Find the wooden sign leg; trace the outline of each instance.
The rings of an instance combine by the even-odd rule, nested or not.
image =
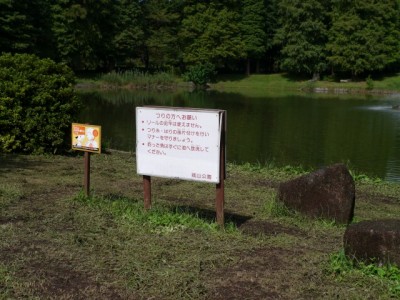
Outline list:
[[[224,227],[224,179],[222,178],[220,184],[219,182],[216,186],[216,219],[218,224],[222,227]]]
[[[144,175],[143,178],[144,197],[144,208],[147,210],[151,208],[151,177],[149,176]]]
[[[84,155],[84,188],[85,194],[88,198],[90,195],[90,152],[85,152]]]
[[[223,229],[224,225],[224,191],[225,169],[225,116],[223,113],[222,120],[221,134],[220,153],[220,181],[216,186],[216,218],[217,222]]]

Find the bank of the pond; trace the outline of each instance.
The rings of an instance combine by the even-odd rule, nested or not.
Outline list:
[[[240,165],[228,164],[225,186],[225,209],[227,224],[225,231],[220,231],[214,222],[215,185],[158,178],[152,179],[153,209],[148,212],[143,211],[143,180],[136,172],[135,157],[133,153],[111,151],[107,154],[92,155],[91,168],[91,197],[86,197],[81,193],[84,164],[82,155],[64,156],[38,156],[0,155],[0,299],[40,298],[89,299],[258,299],[281,298],[288,299],[355,298],[386,299],[399,296],[399,277],[383,278],[340,265],[337,259],[342,249],[344,227],[321,221],[313,221],[277,210],[274,205],[277,188],[280,182],[303,174],[303,170],[291,167],[277,168],[246,164]],[[397,218],[400,213],[400,186],[359,176],[356,185],[355,221],[383,218]]]
[[[389,94],[400,93],[400,75],[396,75],[374,79],[359,81],[345,80],[337,82],[330,80],[325,80],[311,81],[307,79],[292,77],[286,74],[269,74],[267,75],[258,75],[242,76],[238,75],[220,76],[215,83],[210,84],[210,88],[218,90],[233,90],[237,91],[244,90],[251,90],[257,93],[264,93],[280,91],[286,92],[292,90],[308,92],[330,93],[369,94]]]
[[[288,91],[345,94],[395,94],[400,93],[400,74],[364,80],[354,81],[347,79],[339,81],[327,80],[312,81],[304,78],[290,76],[284,73],[277,74],[255,74],[247,76],[243,75],[221,75],[217,77],[215,82],[208,84],[208,88],[214,90],[235,92],[258,95],[269,93],[283,92],[287,93]],[[193,90],[195,87],[192,83],[183,81],[180,77],[169,75],[164,73],[156,75],[148,75],[144,74],[128,75],[114,73],[111,75],[98,76],[91,79],[85,78],[78,78],[77,89],[100,89],[104,90],[117,88],[130,89],[144,89],[161,90],[182,89]]]

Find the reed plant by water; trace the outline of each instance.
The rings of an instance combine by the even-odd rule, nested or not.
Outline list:
[[[144,72],[137,70],[130,70],[126,71],[120,72],[113,71],[107,74],[103,74],[99,79],[109,85],[118,86],[133,86],[139,88],[144,88],[162,86],[170,86],[175,83],[175,79],[173,75],[169,73],[165,72],[161,72],[152,74],[148,72]]]

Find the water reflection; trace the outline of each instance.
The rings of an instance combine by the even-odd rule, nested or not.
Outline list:
[[[392,105],[400,100],[395,97],[384,97],[304,94],[296,95],[277,94],[260,97],[249,97],[236,93],[207,91],[195,92],[180,91],[170,92],[133,92],[125,91],[113,91],[82,93],[86,106],[77,122],[85,122],[102,125],[103,139],[108,147],[129,151],[135,151],[135,106],[150,105],[222,109],[227,110],[228,124],[228,160],[237,162],[264,163],[273,161],[276,165],[301,165],[314,168],[338,162],[345,162],[358,172],[400,182],[400,111],[392,110]]]

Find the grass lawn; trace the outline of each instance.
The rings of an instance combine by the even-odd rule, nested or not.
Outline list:
[[[81,193],[84,166],[82,156],[40,156],[0,155],[0,299],[272,299],[387,299],[400,296],[400,274],[396,273],[389,278],[367,273],[355,268],[345,268],[340,261],[345,226],[339,226],[326,221],[313,221],[296,214],[283,213],[276,209],[275,198],[279,183],[303,173],[295,168],[278,169],[249,165],[228,165],[225,187],[225,212],[227,221],[225,230],[219,229],[214,220],[215,185],[157,178],[152,179],[153,209],[148,212],[143,210],[142,178],[136,174],[135,157],[129,153],[112,152],[108,154],[92,155],[91,176],[92,197],[86,197]],[[400,185],[380,182],[360,176],[356,184],[355,221],[382,218],[398,218],[400,211]]]
[[[307,79],[296,77],[292,77],[285,74],[269,74],[267,75],[251,75],[249,76],[233,75],[222,76],[218,77],[216,83],[211,84],[211,89],[224,90],[228,91],[231,90],[241,91],[239,90],[251,90],[254,92],[283,92],[303,90],[308,91],[306,90],[317,88],[325,88],[330,89],[330,92],[334,92],[334,89],[347,89],[359,92],[372,92],[379,93],[391,91],[392,92],[400,92],[400,75],[398,74],[391,76],[372,79],[373,90],[368,90],[366,81],[352,81],[344,83],[324,80],[313,82],[311,82]]]

